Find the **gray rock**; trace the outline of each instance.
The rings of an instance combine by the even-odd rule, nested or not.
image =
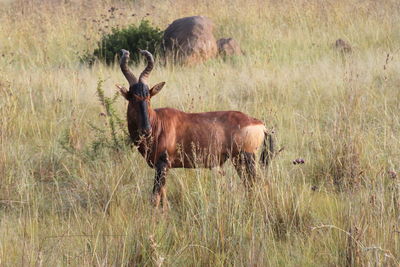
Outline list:
[[[164,33],[163,39],[166,56],[172,58],[176,62],[190,65],[215,57],[217,53],[217,44],[213,32],[214,24],[209,18],[202,16],[195,16],[191,17],[187,17],[175,20],[173,23],[168,26]]]

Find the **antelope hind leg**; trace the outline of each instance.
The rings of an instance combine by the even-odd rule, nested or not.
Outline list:
[[[241,179],[243,179],[246,188],[250,189],[253,185],[255,181],[256,177],[256,171],[255,154],[253,153],[245,152],[241,152],[233,159],[233,163],[238,174]]]

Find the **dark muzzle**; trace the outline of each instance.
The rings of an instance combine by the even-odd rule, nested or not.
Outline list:
[[[148,113],[148,109],[147,105],[148,105],[146,101],[142,101],[141,103],[140,101],[140,110],[142,117],[142,123],[140,131],[140,135],[141,134],[148,136],[150,135],[152,131],[151,127]]]

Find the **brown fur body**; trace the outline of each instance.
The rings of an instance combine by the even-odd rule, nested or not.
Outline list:
[[[122,50],[123,55],[120,62],[121,70],[129,82],[129,90],[121,86],[117,86],[124,97],[129,101],[127,115],[128,126],[131,139],[150,166],[156,170],[153,192],[153,200],[156,207],[161,202],[167,208],[166,189],[166,180],[168,169],[173,168],[192,168],[203,167],[210,168],[222,165],[230,157],[240,177],[244,177],[246,186],[251,186],[256,175],[255,162],[255,154],[264,142],[264,148],[260,159],[266,166],[272,154],[266,151],[266,128],[262,122],[238,111],[222,111],[198,113],[187,113],[171,108],[162,108],[153,110],[150,106],[150,99],[164,87],[164,82],[157,84],[150,89],[147,84],[147,79],[154,65],[154,59],[148,51],[139,51],[146,56],[148,63],[138,80],[128,68],[129,52]],[[270,149],[272,146],[272,139],[270,139]]]
[[[151,136],[145,138],[141,138],[137,135],[138,127],[135,121],[133,114],[129,114],[134,109],[128,109],[128,125],[132,140],[138,147],[140,152],[146,159],[149,166],[154,167],[160,156],[165,150],[168,154],[169,168],[188,168],[205,167],[210,168],[222,165],[227,159],[236,157],[240,151],[245,151],[249,153],[255,153],[261,145],[264,138],[265,127],[261,121],[250,117],[238,111],[223,111],[200,113],[187,113],[171,108],[161,108],[156,110],[149,109],[149,113],[152,130]]]

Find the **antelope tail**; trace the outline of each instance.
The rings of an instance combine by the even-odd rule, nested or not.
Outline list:
[[[266,167],[268,167],[274,155],[275,151],[275,142],[273,134],[273,132],[269,132],[265,131],[264,134],[264,139],[262,151],[260,159],[261,164],[265,166]]]

